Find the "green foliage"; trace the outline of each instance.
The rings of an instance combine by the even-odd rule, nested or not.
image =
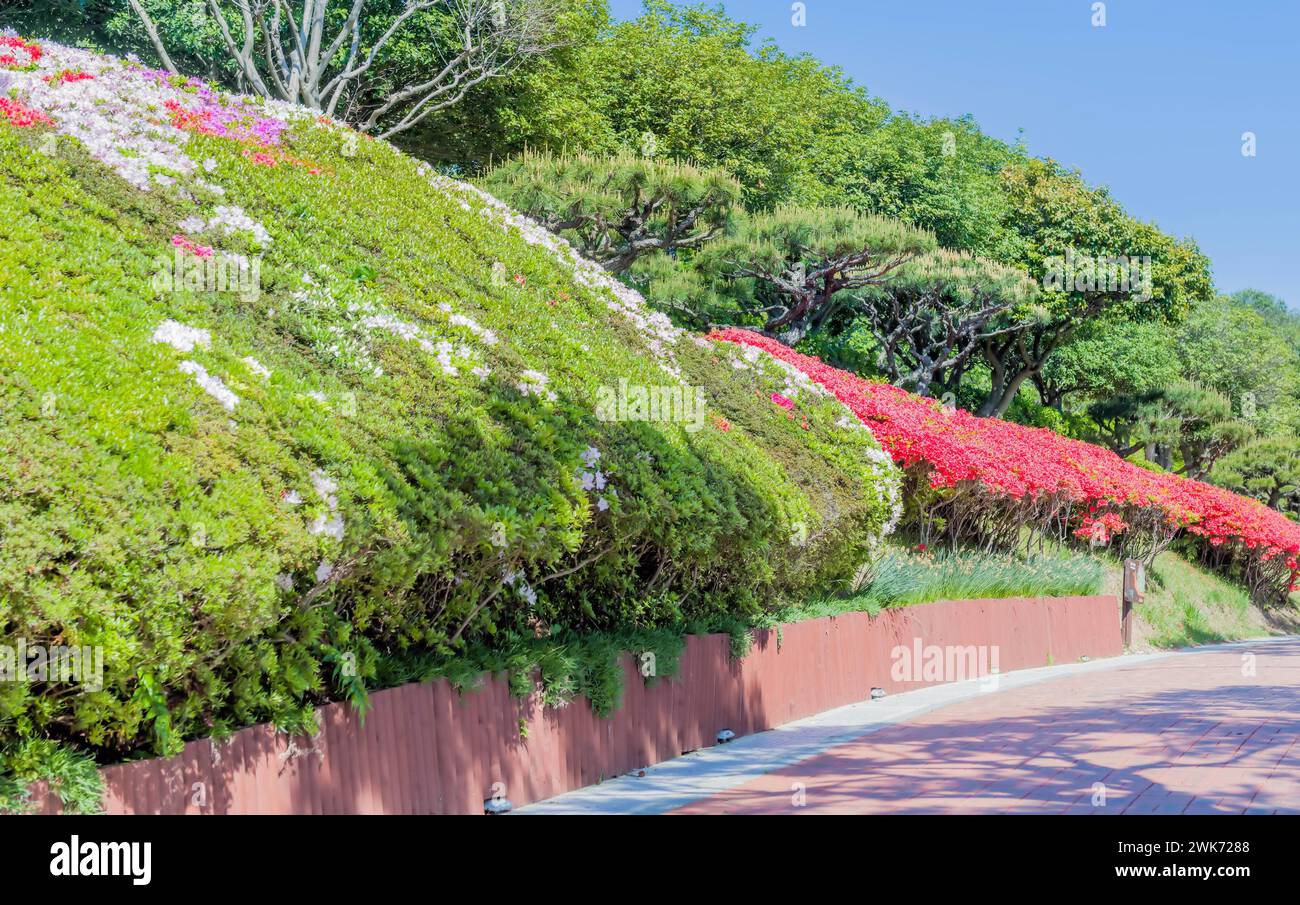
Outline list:
[[[842,203],[910,222],[934,232],[941,245],[1000,261],[1018,261],[1021,237],[1009,228],[1009,201],[1000,179],[1003,169],[1023,157],[1023,151],[981,133],[971,118],[925,120],[899,112],[892,115],[881,125],[854,137],[852,156],[840,162],[843,169],[826,174]]]
[[[60,16],[24,17],[32,25],[49,25],[52,37],[124,55],[131,51],[157,66],[199,74],[230,89],[299,104],[340,117],[367,131],[403,130],[444,105],[454,106],[469,85],[512,70],[519,59],[527,59],[570,37],[568,26],[555,30],[550,7],[519,0],[498,0],[490,16],[456,3],[411,4],[405,0],[367,0],[361,3],[286,4],[237,0],[138,0],[88,0],[64,5]],[[246,41],[255,51],[241,57],[239,47]],[[148,32],[153,26],[162,52]],[[559,4],[568,13],[574,4]]]
[[[725,298],[735,309],[734,323],[752,319],[770,333],[779,333],[792,344],[827,321],[846,294],[880,282],[904,262],[935,247],[934,236],[904,223],[842,207],[781,207],[771,212],[751,215],[738,221],[734,233],[707,246],[693,261],[719,298]]]
[[[897,257],[912,256],[936,247],[933,236],[895,220],[862,213],[847,207],[810,208],[789,206],[747,218],[739,225],[735,235],[725,246],[712,251],[713,256],[723,260],[740,260],[776,272],[801,266],[810,272],[826,267],[830,262],[855,256],[866,250],[879,257]]]
[[[1293,518],[1300,518],[1300,441],[1291,436],[1270,436],[1255,440],[1230,453],[1218,462],[1210,476],[1211,482],[1240,494],[1258,499],[1270,507],[1286,513]]]
[[[624,686],[624,655],[630,655],[632,667],[648,686],[676,676],[685,642],[683,625],[669,628],[643,629],[618,632],[578,634],[562,630],[546,637],[522,636],[511,633],[491,646],[476,643],[455,656],[399,653],[384,657],[378,669],[375,685],[385,687],[445,678],[464,693],[472,693],[487,675],[505,675],[513,696],[524,699],[535,693],[538,705],[548,708],[566,707],[578,697],[585,697],[596,714],[606,718],[620,707]]]
[[[187,152],[216,161],[216,179],[271,233],[258,296],[155,289],[152,279],[187,208],[167,190],[138,193],[66,140],[55,158],[36,152],[41,133],[0,128],[0,219],[0,592],[0,639],[96,646],[104,651],[104,688],[70,695],[17,683],[0,694],[0,744],[59,738],[104,759],[175,751],[181,742],[265,720],[298,732],[312,728],[314,706],[335,698],[362,704],[384,658],[420,652],[449,659],[469,645],[540,632],[616,632],[727,618],[744,621],[850,571],[861,550],[878,541],[889,514],[881,486],[894,471],[862,463],[876,445],[867,432],[837,426],[844,409],[832,399],[799,393],[797,415],[770,404],[789,376],[773,364],[738,368],[714,346],[654,339],[617,309],[611,292],[494,218],[474,192],[444,184],[383,142],[363,141],[346,157],[339,128],[301,120],[286,137],[288,149],[329,169],[323,178],[296,167],[254,167],[223,139],[192,135]],[[696,421],[600,420],[595,405],[602,387],[678,385],[652,350],[652,341],[672,349],[687,384],[705,388],[707,404]],[[150,335],[167,318],[211,331],[212,343],[186,354],[240,396],[232,416],[178,369],[178,355]],[[471,348],[492,373],[451,379],[421,345],[373,324],[404,323]],[[592,662],[575,682],[604,707],[613,700],[609,659]],[[335,482],[343,539],[308,530],[332,514],[315,485],[317,473]],[[583,490],[583,453],[593,447],[611,492]],[[546,374],[552,399],[520,389],[530,369]],[[448,310],[501,337],[493,346],[451,318]],[[559,655],[541,661],[548,675],[572,676]],[[250,370],[246,356],[270,369],[267,379]]]
[[[766,207],[783,200],[805,199],[825,181],[817,169],[828,164],[828,155],[844,153],[844,135],[882,118],[883,108],[849,83],[840,71],[805,57],[788,57],[770,46],[751,53],[752,28],[729,19],[720,9],[701,6],[680,7],[655,0],[640,19],[615,25],[589,48],[576,74],[580,94],[603,121],[605,146],[588,148],[608,153],[620,147],[641,150],[650,144],[656,154],[726,169],[745,187],[747,205]],[[531,143],[573,147],[572,139],[562,130],[556,135],[530,137]]]
[[[917,296],[939,294],[954,302],[968,304],[991,297],[1003,300],[1012,305],[1029,308],[1037,302],[1040,292],[1039,287],[1023,270],[1002,265],[992,260],[946,249],[938,249],[906,262],[890,275],[889,281],[873,291],[880,293]]]
[[[609,155],[624,150],[724,169],[742,184],[746,206],[766,209],[781,203],[837,204],[849,183],[858,184],[853,170],[863,155],[865,138],[889,116],[888,107],[851,82],[843,73],[808,56],[788,56],[769,44],[752,47],[754,28],[731,19],[718,7],[651,1],[639,19],[610,24],[605,2],[574,0],[567,21],[571,44],[506,79],[480,86],[466,101],[406,140],[432,160],[472,171],[530,147]]]
[[[1177,342],[1182,374],[1215,389],[1229,398],[1235,411],[1258,421],[1264,431],[1284,429],[1293,423],[1288,410],[1294,410],[1300,391],[1300,352],[1287,341],[1277,322],[1256,308],[1216,296],[1196,306],[1179,333]]]
[[[1098,561],[1083,555],[1042,556],[1025,559],[977,553],[922,555],[891,553],[876,564],[870,582],[858,596],[873,600],[883,606],[904,606],[939,600],[959,600],[1018,597],[1046,597],[1096,594],[1100,591],[1103,569]]]
[[[1190,645],[1257,638],[1278,630],[1276,625],[1270,625],[1252,603],[1248,591],[1224,577],[1197,564],[1174,550],[1161,553],[1147,573],[1147,591],[1145,599],[1136,609],[1140,631],[1138,644],[1161,648],[1176,648]],[[1274,618],[1294,622],[1300,614],[1293,605],[1290,609],[1274,611]],[[1118,590],[1120,563],[1112,565],[1114,586]]]
[[[771,619],[771,624],[858,611],[876,614],[887,607],[901,607],[945,600],[960,600],[1087,595],[1100,593],[1104,574],[1103,563],[1089,556],[1077,554],[1042,555],[1025,559],[977,552],[943,553],[938,554],[891,548],[870,566],[857,590],[850,587],[835,595],[819,594],[802,603],[781,610]]]
[[[1169,324],[1180,322],[1194,302],[1212,293],[1209,261],[1192,242],[1172,239],[1153,225],[1132,219],[1103,189],[1089,187],[1077,173],[1066,172],[1051,160],[1027,159],[1008,165],[1001,174],[1008,205],[1008,228],[1019,237],[1016,263],[1027,267],[1031,276],[1044,281],[1041,303],[1048,313],[1031,329],[987,345],[983,355],[992,375],[991,389],[978,414],[1003,416],[1026,380],[1034,376],[1083,324],[1097,317]],[[1126,263],[1127,286],[1095,280],[1097,259],[1123,259]]]
[[[655,160],[626,153],[607,158],[527,152],[489,171],[481,181],[485,188],[553,231],[572,239],[580,252],[615,273],[622,273],[643,255],[659,252],[674,254],[680,249],[696,248],[722,233],[739,198],[740,186],[722,170],[704,170],[679,162]]]
[[[1087,410],[1101,431],[1100,440],[1122,455],[1128,456],[1145,447],[1154,452],[1154,460],[1164,469],[1173,470],[1175,452],[1183,461],[1176,471],[1198,478],[1204,477],[1221,457],[1245,443],[1253,436],[1253,429],[1249,423],[1234,416],[1230,401],[1221,393],[1192,381],[1179,378],[1160,388],[1099,400]]]
[[[5,25],[27,36],[56,38],[64,43],[95,50],[105,50],[112,42],[113,36],[110,24],[121,12],[129,12],[129,5],[121,0],[11,0],[4,8]]]
[[[1009,224],[1021,238],[1019,261],[1037,278],[1049,277],[1067,254],[1152,259],[1151,286],[1133,286],[1121,292],[1080,279],[1078,269],[1073,275],[1061,273],[1063,285],[1042,297],[1059,317],[1071,321],[1104,313],[1123,314],[1131,319],[1178,322],[1195,301],[1212,294],[1208,261],[1193,244],[1172,239],[1150,224],[1140,222],[1127,215],[1105,189],[1089,187],[1078,173],[1065,171],[1051,160],[1028,159],[1007,167],[1001,175],[1008,202]]]
[[[43,780],[60,800],[64,814],[96,814],[102,812],[102,780],[94,759],[86,754],[74,751],[66,745],[47,739],[26,739],[0,749],[0,813],[22,813],[30,808],[28,784]]]
[[[851,310],[861,311],[879,350],[878,365],[890,382],[924,395],[955,392],[983,345],[995,337],[1004,337],[1023,330],[1045,316],[1035,305],[1039,287],[1022,271],[962,252],[939,249],[905,262],[880,285],[868,287]]]
[[[1119,320],[1090,320],[1081,326],[1070,341],[1049,358],[1042,372],[1034,381],[1045,403],[1059,406],[1067,396],[1088,400],[1144,393],[1166,385],[1181,375],[1176,335],[1165,324]]]

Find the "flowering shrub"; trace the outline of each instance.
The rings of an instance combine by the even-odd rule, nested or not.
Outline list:
[[[75,83],[95,79],[93,74],[78,70],[64,70],[55,74],[43,76],[42,80],[51,85]]]
[[[28,42],[17,36],[9,35],[0,35],[0,67],[10,69],[27,69],[35,66],[42,59],[43,53],[42,48],[34,43]]]
[[[201,258],[213,257],[214,251],[211,247],[198,245],[184,236],[178,234],[173,236],[171,241],[173,245]]]
[[[20,101],[5,97],[0,97],[0,116],[16,127],[25,127],[37,124],[51,124],[50,118],[42,113],[27,106]]]
[[[165,102],[164,107],[170,112],[172,125],[181,130],[230,139],[243,144],[250,144],[262,147],[274,147],[280,144],[286,125],[284,121],[273,117],[265,116],[257,106],[237,99],[224,100],[198,80],[190,79],[185,86],[194,89],[194,94],[184,93]],[[150,72],[143,75],[157,79],[160,74]]]
[[[794,367],[836,395],[868,426],[891,456],[909,473],[917,508],[915,515],[924,534],[940,531],[953,540],[976,538],[1009,548],[1024,542],[1024,533],[1047,531],[1062,539],[1071,534],[1099,546],[1118,540],[1124,553],[1150,559],[1180,531],[1212,549],[1224,549],[1221,564],[1237,565],[1253,591],[1282,595],[1295,588],[1300,547],[1300,525],[1254,500],[1173,474],[1148,471],[1103,448],[1039,429],[941,407],[938,402],[834,368],[753,331],[729,329],[713,332],[711,338],[763,350]]]
[[[102,691],[64,695],[0,682],[0,755],[16,733],[71,740],[107,759],[144,748],[173,751],[183,739],[262,720],[301,728],[324,699],[362,694],[382,654],[405,649],[446,655],[521,633],[633,628],[750,616],[852,572],[898,515],[900,473],[867,431],[844,424],[845,406],[802,375],[771,359],[750,361],[678,330],[604,270],[493,198],[307,110],[210,93],[202,83],[50,43],[33,70],[3,73],[21,103],[47,117],[57,140],[0,122],[0,480],[0,644],[19,631],[31,641],[103,646],[106,675]],[[595,416],[600,389],[619,384],[705,388],[705,431],[670,421],[603,421]],[[254,257],[264,278],[257,294],[223,293],[150,272],[179,264],[207,276]],[[256,165],[243,152],[322,162],[332,179],[314,178],[300,166]],[[90,72],[91,80],[45,80],[67,71]]]
[[[264,150],[248,147],[241,152],[243,157],[260,166],[273,167],[286,164],[304,169],[313,175],[319,175],[322,171],[320,167],[308,161],[303,160],[281,151],[273,149]]]

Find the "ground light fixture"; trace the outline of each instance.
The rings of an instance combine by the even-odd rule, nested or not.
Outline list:
[[[510,799],[495,797],[484,800],[484,815],[501,815],[509,813],[514,808]]]

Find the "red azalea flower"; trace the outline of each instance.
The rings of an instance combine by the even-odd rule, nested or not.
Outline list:
[[[53,86],[60,84],[91,80],[95,79],[95,75],[78,70],[64,70],[59,73],[42,77],[43,81]]]
[[[8,52],[0,52],[0,67],[25,69],[33,67],[43,56],[43,52],[39,45],[28,42],[17,36],[0,36],[0,48],[10,48]]]
[[[935,490],[974,486],[993,503],[1003,499],[1028,508],[1050,500],[1069,502],[1082,514],[1071,526],[1074,535],[1106,542],[1131,528],[1135,520],[1162,522],[1174,530],[1182,530],[1212,546],[1234,545],[1258,564],[1271,564],[1286,554],[1286,568],[1293,577],[1300,573],[1300,525],[1259,502],[1204,483],[1168,473],[1154,473],[1126,461],[1109,450],[1040,429],[995,419],[980,418],[960,410],[943,413],[930,400],[835,368],[754,332],[732,328],[713,332],[708,338],[762,349],[829,390],[861,420],[900,467],[914,472]],[[794,403],[775,392],[770,401],[790,410]]]
[[[0,118],[6,119],[10,125],[17,127],[27,127],[37,124],[51,124],[52,120],[47,115],[26,105],[20,101],[10,98],[0,96]]]
[[[172,237],[172,244],[177,247],[181,248],[200,258],[205,258],[213,256],[214,252],[213,248],[206,246],[199,245],[190,240],[185,236],[177,234]]]

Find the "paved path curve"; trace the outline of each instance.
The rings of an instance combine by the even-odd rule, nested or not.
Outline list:
[[[1300,638],[1290,637],[1012,673],[998,678],[1000,687],[990,694],[976,682],[932,688],[856,705],[649,768],[642,777],[626,777],[533,805],[524,812],[837,813],[1300,813]]]

